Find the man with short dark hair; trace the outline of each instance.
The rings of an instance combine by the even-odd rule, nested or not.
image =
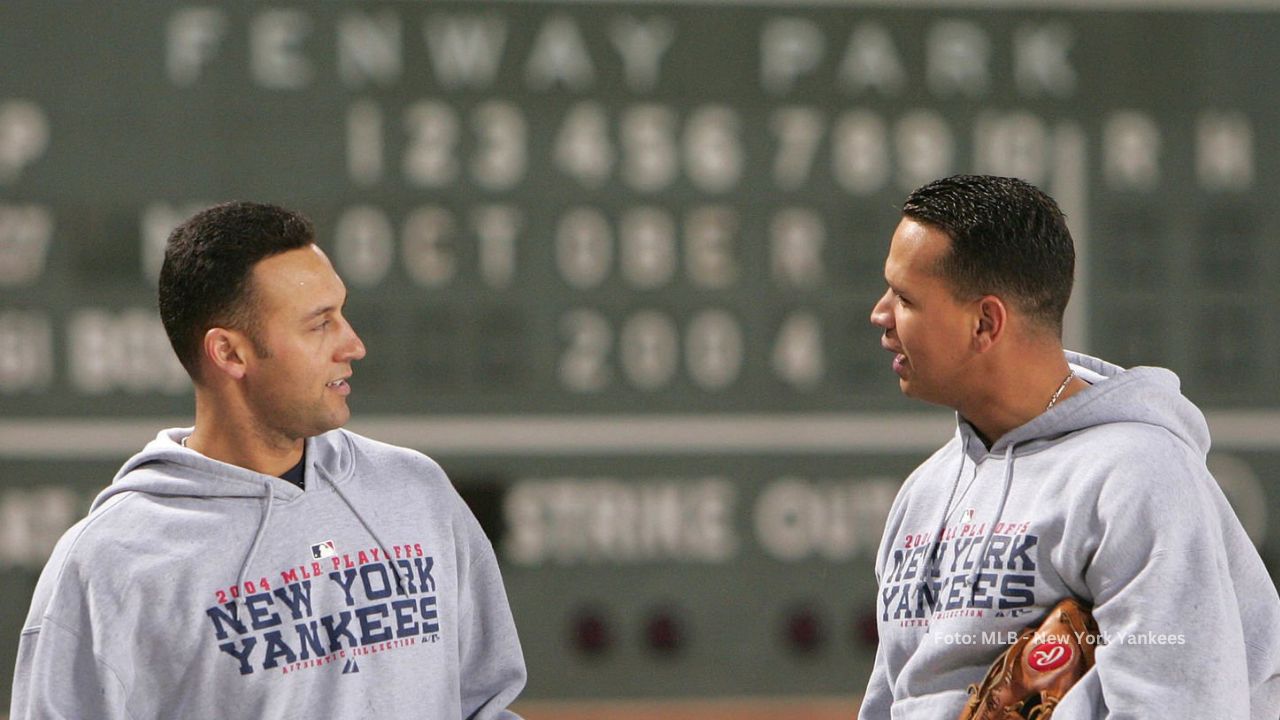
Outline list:
[[[1064,598],[1074,597],[1091,606],[1104,642],[1096,650],[1096,664],[1060,702],[1054,718],[1275,718],[1280,715],[1280,599],[1262,561],[1205,465],[1210,436],[1203,415],[1180,393],[1177,376],[1161,368],[1124,368],[1062,349],[1061,330],[1074,267],[1074,250],[1064,217],[1052,199],[1024,181],[988,176],[957,176],[929,183],[908,197],[885,263],[887,290],[871,311],[904,395],[957,410],[957,434],[906,480],[889,514],[877,559],[879,647],[860,718],[956,718],[966,703],[968,685],[980,683],[1008,640]]]
[[[40,578],[20,643],[11,718],[263,718],[268,717],[515,718],[506,708],[525,684],[524,662],[492,547],[438,464],[416,452],[379,443],[344,430],[353,365],[367,350],[343,314],[347,291],[301,215],[272,205],[238,202],[208,208],[179,226],[169,237],[159,284],[160,313],[172,346],[196,385],[196,426],[166,430],[125,464],[86,517],[63,536]]]

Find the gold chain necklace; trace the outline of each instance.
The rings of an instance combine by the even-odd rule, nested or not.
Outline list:
[[[1074,370],[1071,370],[1053,394],[1046,407],[1046,411],[1052,408],[1056,403],[1063,392],[1070,382],[1075,376]]]

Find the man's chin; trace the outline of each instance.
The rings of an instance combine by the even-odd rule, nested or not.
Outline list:
[[[955,409],[951,402],[937,394],[933,393],[921,388],[918,384],[914,386],[908,381],[904,380],[900,382],[900,388],[904,396],[917,401],[944,408]]]
[[[349,422],[351,415],[350,411],[348,410],[331,419],[329,426],[325,431],[326,432],[343,427]]]
[[[909,378],[905,377],[899,377],[899,387],[902,394],[907,397],[915,399],[919,399]]]
[[[331,413],[325,418],[317,423],[313,428],[312,436],[320,435],[325,433],[345,426],[350,419],[351,413],[345,406],[339,411],[335,411]]]
[[[921,387],[919,383],[914,382],[909,378],[900,378],[899,383],[900,390],[905,397],[924,402],[934,404],[943,404],[926,388]]]

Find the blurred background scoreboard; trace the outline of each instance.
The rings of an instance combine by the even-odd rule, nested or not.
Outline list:
[[[1280,135],[1280,10],[1272,3],[442,2],[8,2],[0,5],[0,706],[6,708],[16,641],[36,578],[53,544],[124,461],[162,426],[191,424],[192,397],[155,313],[154,287],[167,231],[198,208],[232,198],[275,202],[306,211],[350,291],[349,316],[370,350],[353,377],[353,429],[428,452],[445,466],[496,544],[530,668],[526,712],[574,716],[561,701],[711,701],[748,697],[777,718],[800,706],[854,709],[875,652],[873,555],[899,482],[953,431],[951,415],[903,400],[868,313],[883,289],[882,262],[907,191],[956,171],[1019,175],[1054,194],[1066,212],[1081,256],[1066,343],[1125,365],[1160,364],[1174,369],[1215,430],[1214,470],[1274,574],[1280,566],[1280,531],[1267,527],[1280,505]],[[599,703],[582,717],[622,716]]]

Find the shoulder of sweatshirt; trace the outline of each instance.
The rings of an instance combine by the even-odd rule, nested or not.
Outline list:
[[[379,476],[399,485],[394,490],[398,492],[407,483],[422,483],[420,491],[446,499],[445,506],[455,529],[465,541],[459,546],[467,546],[478,541],[484,544],[489,542],[485,533],[472,511],[442,467],[433,459],[422,452],[382,442],[344,430],[342,431],[365,457],[366,461],[389,471]]]
[[[387,470],[389,474],[400,479],[414,480],[441,488],[452,488],[453,484],[443,467],[428,455],[416,450],[379,441],[345,429],[341,431],[355,445],[367,461],[381,470]]]
[[[40,628],[46,616],[55,614],[56,606],[74,607],[82,596],[86,585],[94,575],[110,580],[128,573],[95,572],[95,568],[117,567],[118,563],[108,561],[110,535],[90,531],[94,529],[104,512],[100,511],[86,516],[66,530],[56,544],[44,567],[37,583],[24,629]]]
[[[465,506],[456,488],[444,469],[434,459],[419,451],[375,440],[344,429],[343,433],[368,463],[379,470],[377,476],[398,485],[410,483],[421,484],[419,489],[430,493],[440,493],[454,501],[455,510]]]
[[[340,432],[349,439],[356,448],[373,464],[391,469],[401,469],[419,475],[424,479],[435,481],[449,482],[445,471],[435,460],[420,451],[387,443],[343,429]]]
[[[1170,522],[1193,516],[1213,517],[1230,510],[1206,464],[1205,456],[1163,427],[1137,422],[1121,422],[1084,429],[1062,443],[1068,449],[1061,461],[1070,467],[1063,498],[1073,507],[1091,507],[1101,521],[1119,520],[1129,523],[1139,516],[1150,519],[1163,518]]]
[[[61,556],[70,561],[80,561],[91,564],[114,564],[141,550],[161,544],[178,534],[185,534],[197,518],[204,518],[216,523],[213,517],[223,517],[225,512],[211,513],[214,507],[236,505],[247,511],[262,504],[259,497],[205,497],[190,495],[168,495],[137,490],[118,494],[108,499],[67,530],[59,544],[64,551],[51,556],[50,563]],[[136,472],[152,472],[145,468]]]
[[[1140,422],[1118,422],[1083,429],[1059,442],[1058,447],[1064,451],[1062,461],[1071,464],[1073,474],[1081,479],[1092,478],[1097,482],[1104,482],[1109,477],[1123,476],[1139,486],[1163,486],[1170,482],[1191,481],[1208,477],[1204,455],[1164,427]]]

